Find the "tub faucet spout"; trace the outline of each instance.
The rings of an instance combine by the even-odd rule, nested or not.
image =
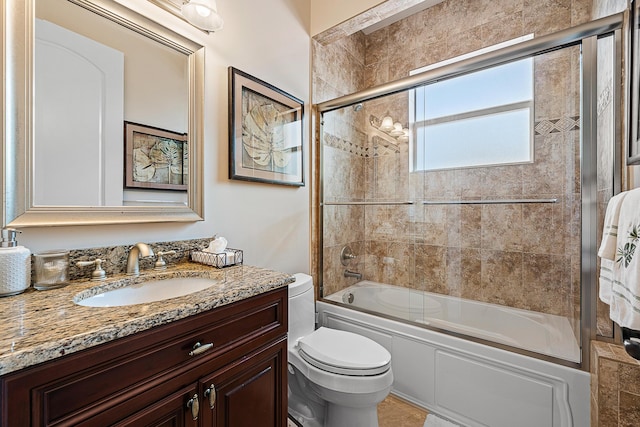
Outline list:
[[[362,274],[360,273],[354,272],[349,270],[345,270],[344,273],[344,277],[351,277],[360,280],[362,279]]]
[[[132,247],[128,255],[127,262],[126,274],[130,276],[139,276],[139,257],[147,257],[154,256],[153,250],[145,243],[138,243]]]

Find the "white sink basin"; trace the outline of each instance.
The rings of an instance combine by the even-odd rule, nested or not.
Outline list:
[[[190,294],[207,288],[218,282],[214,279],[197,277],[182,277],[168,279],[152,280],[111,290],[76,302],[78,305],[94,307],[106,307],[123,306],[160,301]]]

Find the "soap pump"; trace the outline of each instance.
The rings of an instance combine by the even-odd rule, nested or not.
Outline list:
[[[18,294],[23,292],[30,287],[31,279],[31,251],[23,246],[19,246],[16,239],[16,235],[19,231],[12,228],[2,228],[0,231],[0,296],[6,296]]]

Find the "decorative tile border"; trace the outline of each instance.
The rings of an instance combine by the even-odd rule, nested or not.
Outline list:
[[[372,136],[370,142],[367,143],[368,147],[364,147],[355,143],[325,132],[323,140],[325,145],[362,157],[376,157],[386,155],[396,154],[400,152],[399,145],[393,144],[376,135]],[[556,133],[561,133],[580,129],[580,116],[572,116],[553,119],[546,119],[535,122],[534,129],[536,136],[543,136]],[[601,95],[603,103],[606,99],[606,92]]]
[[[328,146],[334,148],[362,157],[371,157],[368,147],[363,147],[353,142],[345,140],[329,133],[324,133],[324,143]]]
[[[538,121],[534,123],[535,136],[543,135],[542,136],[554,133],[559,133],[576,130],[580,130],[580,116],[572,116],[570,117],[563,117],[555,119],[547,119]]]

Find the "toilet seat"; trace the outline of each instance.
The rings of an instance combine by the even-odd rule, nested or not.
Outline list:
[[[321,327],[298,341],[299,354],[305,361],[319,369],[341,375],[356,376],[371,376],[381,374],[389,370],[391,363],[391,355],[385,348],[369,338],[356,334],[344,331]]]

